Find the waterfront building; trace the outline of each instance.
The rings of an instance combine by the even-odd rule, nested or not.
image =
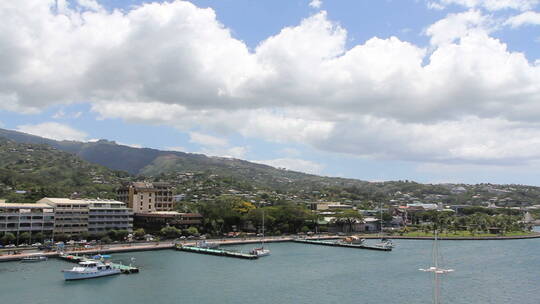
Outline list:
[[[133,212],[125,203],[113,200],[102,200],[98,199],[94,200],[90,199],[83,200],[88,203],[89,210],[88,227],[88,232],[91,234],[96,234],[106,232],[110,230],[126,230],[129,232],[133,232]]]
[[[55,218],[54,233],[75,236],[88,232],[89,203],[83,200],[63,198],[43,198],[37,202],[39,203],[46,204],[54,208]]]
[[[149,231],[156,231],[168,225],[183,229],[192,226],[196,227],[201,226],[203,222],[203,218],[201,214],[195,213],[182,213],[171,211],[158,211],[160,212],[146,213],[139,213],[134,215],[134,222],[136,227],[140,227],[145,229]]]
[[[41,233],[45,237],[52,235],[54,230],[55,218],[54,210],[50,205],[41,203],[30,204],[16,203],[7,203],[3,200],[0,200],[0,236],[8,232],[15,234],[18,239],[19,233],[28,232],[32,234]]]
[[[172,211],[174,206],[172,189],[170,183],[158,182],[151,183],[147,182],[131,182],[123,185],[117,190],[117,200],[126,203],[128,207],[132,209],[135,214],[144,213],[149,213],[165,211]]]

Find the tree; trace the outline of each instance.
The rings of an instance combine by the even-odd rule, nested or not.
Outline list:
[[[199,233],[198,229],[196,227],[190,226],[189,228],[185,230],[186,232],[186,234],[191,235],[198,235]]]
[[[79,237],[79,240],[88,240],[90,237],[90,233],[88,232],[83,232],[79,235],[78,239]]]
[[[27,232],[22,232],[24,233],[19,234],[19,241],[22,242],[26,242],[30,240],[31,238],[31,233]]]
[[[112,241],[111,237],[110,237],[107,235],[103,236],[100,240],[102,241],[100,242],[107,243],[111,243]]]
[[[4,246],[5,245],[12,243],[15,239],[16,241],[16,236],[12,233],[8,232],[4,234],[0,240]]]
[[[181,235],[181,231],[177,228],[173,226],[166,226],[160,230],[161,235],[169,239],[173,239],[178,237]]]
[[[134,235],[136,239],[140,239],[144,238],[144,237],[146,234],[145,230],[142,228],[140,228],[134,231]]]
[[[34,239],[37,241],[41,241],[39,242],[43,241],[44,237],[44,234],[41,232],[39,232],[34,235]]]
[[[342,226],[347,225],[349,229],[348,228],[348,232],[351,232],[353,230],[352,228],[355,223],[358,223],[363,222],[363,215],[358,212],[357,210],[353,210],[349,209],[350,210],[345,210],[338,213],[334,216],[334,222],[341,224]]]
[[[116,237],[115,241],[116,240],[122,241],[126,239],[129,234],[129,231],[125,230],[117,230],[116,233]]]

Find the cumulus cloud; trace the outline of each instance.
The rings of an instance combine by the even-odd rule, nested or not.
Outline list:
[[[250,149],[248,147],[240,146],[234,146],[232,147],[204,147],[197,153],[207,154],[205,155],[213,156],[231,158],[241,159],[245,158],[247,153]]]
[[[190,142],[205,146],[216,147],[223,147],[228,145],[228,143],[227,139],[213,136],[210,135],[197,132],[192,132],[189,134],[190,138]]]
[[[278,158],[280,159],[264,160],[256,160],[252,162],[254,162],[268,165],[277,168],[281,168],[289,170],[302,172],[306,173],[317,174],[321,174],[322,170],[323,170],[324,166],[318,163],[306,160],[295,158]]]
[[[540,25],[540,13],[532,11],[528,11],[521,14],[514,16],[510,17],[504,24],[509,25],[513,28],[517,28],[526,25]]]
[[[87,138],[87,134],[81,131],[75,129],[67,125],[54,122],[43,122],[45,123],[36,124],[32,125],[32,124],[21,125],[17,127],[18,131],[34,135],[56,140],[70,140],[83,141]]]
[[[528,10],[536,6],[540,1],[538,0],[439,0],[435,1],[428,1],[428,7],[436,9],[443,9],[450,5],[458,5],[463,6],[469,8],[482,8],[490,11],[494,11],[510,9],[523,11]]]
[[[470,11],[454,14],[450,14],[445,18],[438,21],[426,29],[426,33],[430,38],[431,45],[439,45],[451,43],[474,32],[489,32],[489,28],[490,18],[483,15],[480,11],[470,10]]]
[[[168,147],[163,148],[167,151],[186,152],[188,150],[185,147],[181,146],[170,146]]]
[[[482,13],[483,9],[502,9],[503,5],[485,1],[437,1],[443,5],[457,3],[473,9],[459,14],[451,14],[425,29],[431,43],[428,49],[394,37],[375,37],[347,49],[347,31],[321,11],[264,40],[253,50],[231,35],[230,30],[220,23],[212,9],[203,9],[184,1],[144,4],[125,11],[96,9],[76,10],[49,0],[29,0],[21,2],[0,1],[0,76],[0,108],[13,111],[37,111],[51,105],[87,100],[101,119],[118,118],[134,122],[173,126],[189,133],[191,140],[213,155],[245,156],[249,148],[232,146],[226,139],[231,133],[275,142],[306,144],[322,150],[371,157],[433,162],[487,163],[498,162],[510,164],[540,159],[534,150],[525,147],[535,147],[540,128],[537,124],[540,113],[540,65],[528,61],[524,54],[510,51],[504,42],[491,36],[493,21]],[[503,1],[505,8],[524,9],[537,1]]]
[[[321,7],[322,5],[323,4],[321,0],[312,0],[309,4],[310,7],[315,8],[317,9]]]

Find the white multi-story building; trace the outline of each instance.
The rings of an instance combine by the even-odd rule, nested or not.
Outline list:
[[[92,234],[96,234],[109,231],[110,230],[126,230],[129,232],[133,232],[133,211],[127,207],[125,203],[113,200],[91,200],[85,200],[89,205],[88,233]]]
[[[53,235],[55,220],[54,208],[47,204],[39,203],[34,204],[12,203],[6,203],[2,200],[0,200],[0,236],[8,232],[15,234],[17,237],[20,233],[27,232],[33,234],[42,233],[43,237],[49,237]]]

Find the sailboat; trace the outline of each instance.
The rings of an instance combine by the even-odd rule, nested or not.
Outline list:
[[[394,247],[394,245],[392,241],[386,238],[384,238],[382,237],[383,219],[383,212],[382,205],[381,203],[379,210],[380,208],[380,227],[379,234],[380,242],[375,244],[376,247],[384,248],[385,249],[390,248],[390,249]]]
[[[439,256],[438,237],[438,233],[435,229],[434,238],[432,252],[433,266],[425,269],[418,269],[421,271],[428,272],[432,272],[433,274],[434,285],[433,286],[433,303],[436,304],[442,303],[440,301],[440,275],[446,274],[455,271],[452,269],[448,269],[440,268],[438,260]]]
[[[264,218],[265,220],[264,214],[264,210],[262,213],[262,232],[261,247],[252,249],[250,252],[250,253],[259,257],[266,256],[270,255],[270,250],[264,248]]]

